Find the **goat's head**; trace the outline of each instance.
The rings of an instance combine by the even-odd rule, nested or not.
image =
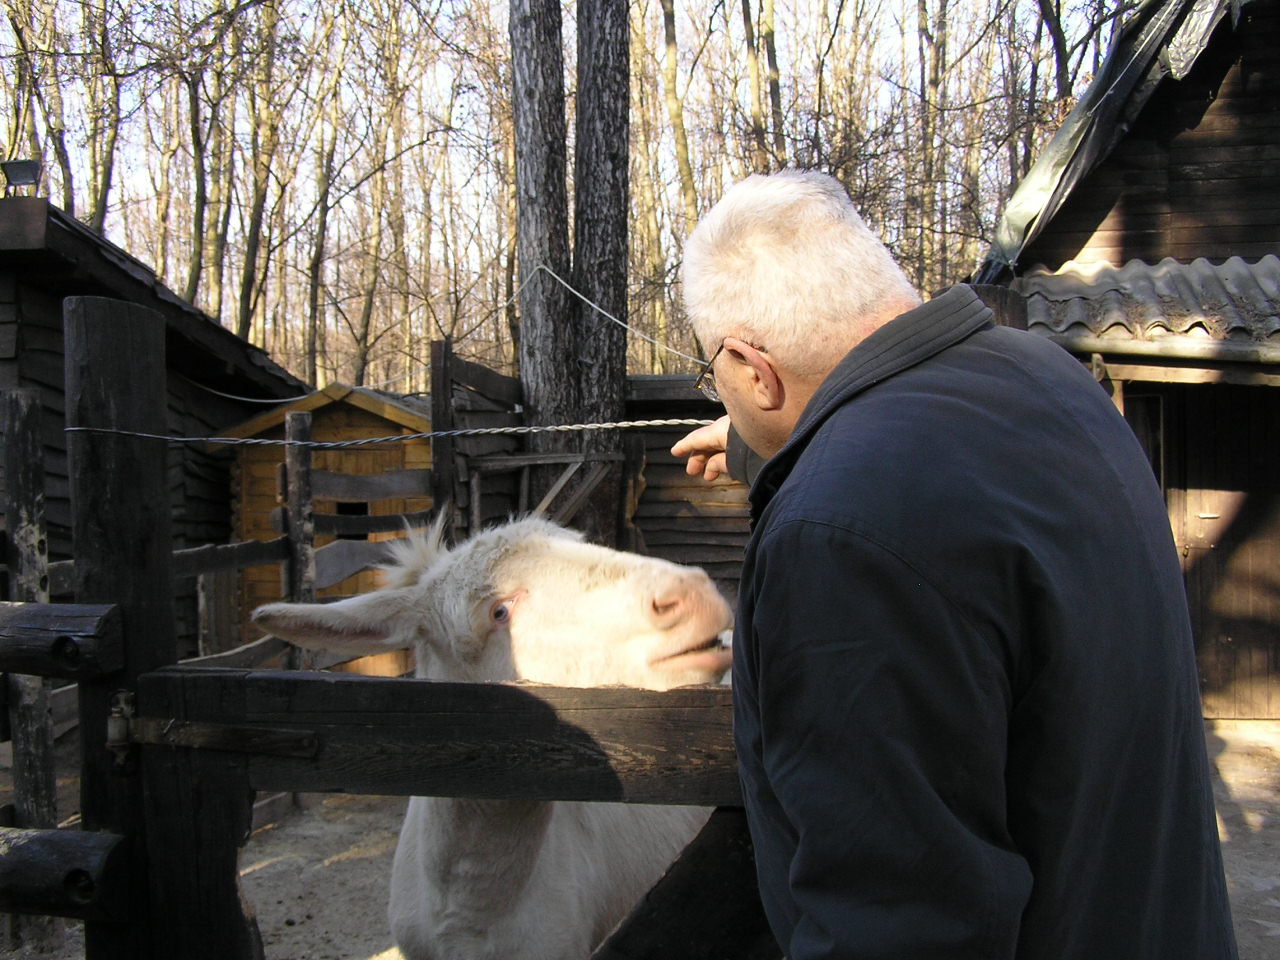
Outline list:
[[[732,624],[729,608],[703,570],[585,543],[578,534],[541,519],[528,518],[487,530],[452,550],[442,547],[439,524],[426,534],[414,534],[394,548],[396,561],[387,568],[387,585],[372,593],[330,604],[274,603],[257,609],[253,619],[268,632],[304,646],[362,654],[409,646],[416,647],[419,677],[468,682],[525,680],[569,686],[620,684],[655,689],[715,681],[728,669],[730,656],[718,636]]]

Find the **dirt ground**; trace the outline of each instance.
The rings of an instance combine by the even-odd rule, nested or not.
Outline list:
[[[385,908],[390,861],[405,803],[401,798],[308,795],[302,807],[254,834],[240,855],[244,893],[256,911],[267,960],[402,960],[386,929]],[[1206,725],[1208,747],[1214,770],[1220,832],[1242,960],[1280,960],[1280,722],[1212,721]],[[83,956],[77,924],[68,923],[66,942],[54,952],[16,951],[15,959],[70,960]],[[0,795],[8,775],[0,768]]]

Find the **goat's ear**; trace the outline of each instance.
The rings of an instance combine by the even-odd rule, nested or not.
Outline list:
[[[412,629],[404,615],[408,605],[407,591],[393,589],[377,591],[332,603],[271,603],[258,608],[253,615],[254,622],[268,633],[304,647],[353,654],[370,654],[407,646],[413,642]]]

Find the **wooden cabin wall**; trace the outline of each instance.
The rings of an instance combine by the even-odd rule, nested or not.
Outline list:
[[[678,563],[699,566],[706,570],[728,599],[736,601],[744,551],[750,532],[746,485],[723,478],[712,483],[685,474],[684,460],[678,460],[670,454],[670,447],[691,428],[656,428],[644,431],[645,467],[643,473],[644,486],[632,520],[642,539],[644,552]]]
[[[1240,25],[1233,34],[1230,14],[1223,19],[1192,71],[1181,82],[1166,78],[1111,156],[1079,184],[1044,233],[1020,257],[1022,270],[1040,264],[1055,270],[1066,261],[1124,263],[1134,258],[1154,263],[1167,256],[1186,262],[1202,256],[1218,263],[1234,255],[1252,259],[1280,251],[1280,179],[1274,174],[1280,162],[1280,59],[1275,52],[1280,43],[1280,0],[1255,0],[1243,6]]]
[[[65,413],[61,300],[50,296],[41,289],[22,282],[17,270],[0,269],[0,342],[6,346],[0,359],[0,389],[34,389],[40,394],[46,482],[46,518],[50,561],[71,558],[71,519],[66,442],[64,433]]]
[[[1131,397],[1154,397],[1159,401],[1161,433],[1158,446],[1171,525],[1183,566],[1199,664],[1205,716],[1228,719],[1280,719],[1280,393],[1275,388],[1221,384],[1130,384],[1125,387],[1126,411]]]
[[[174,550],[226,542],[232,539],[231,471],[232,455],[228,450],[211,450],[200,444],[169,444],[166,453],[172,505],[171,522]],[[204,578],[175,579],[175,609],[180,656],[187,657],[207,652],[207,635],[226,634],[227,628],[216,626],[219,607],[232,605],[233,575],[213,573]],[[245,405],[214,394],[183,376],[171,372],[168,382],[168,419],[170,435],[181,437],[209,437],[245,416]]]
[[[42,406],[47,521],[50,561],[72,559],[70,486],[65,425],[65,387],[62,297],[39,285],[23,282],[18,269],[0,269],[0,389],[36,389]],[[208,452],[195,444],[168,444],[165,450],[171,496],[172,526],[175,549],[227,541],[230,535],[229,457]],[[229,423],[244,419],[250,407],[201,389],[177,374],[169,375],[167,425],[172,436],[210,436]],[[180,656],[196,655],[199,645],[201,604],[196,578],[175,581],[175,612]]]
[[[432,419],[433,431],[445,431],[520,426],[525,422],[519,410],[521,395],[520,381],[454,355],[452,341],[444,340],[431,343]],[[471,530],[471,486],[467,458],[496,456],[524,451],[524,438],[518,435],[498,434],[468,437],[440,437],[433,441],[433,492],[436,502],[451,509],[448,532],[454,542],[461,542],[475,532]],[[488,473],[482,477],[481,528],[502,522],[519,512],[519,472]]]
[[[743,557],[749,534],[748,486],[725,478],[710,483],[686,473],[684,461],[671,456],[670,447],[694,427],[680,426],[642,429],[645,459],[642,490],[632,519],[647,553],[675,562],[703,567],[730,601],[736,601]],[[724,414],[723,407],[705,400],[693,387],[693,376],[642,376],[628,377],[626,414],[631,420],[688,419],[713,420]]]
[[[272,525],[272,512],[279,506],[277,477],[286,453],[281,445],[238,446],[232,481],[235,539],[271,540],[281,534]],[[312,456],[312,469],[357,475],[373,475],[401,469],[431,469],[431,448],[426,439],[337,450],[316,449]],[[316,441],[339,441],[413,433],[370,412],[337,402],[313,411],[312,439]],[[287,582],[283,565],[255,567],[239,571],[238,616],[241,643],[259,638],[261,631],[249,619],[256,606],[285,598]],[[422,497],[379,500],[368,503],[369,515],[385,516],[429,510],[433,501],[426,490]],[[377,571],[365,571],[318,592],[319,598],[346,596],[370,591],[380,585]],[[314,505],[316,513],[339,513],[337,501],[317,499]],[[262,439],[284,439],[283,424],[260,434]],[[380,541],[396,538],[400,533],[369,534],[368,540]],[[335,536],[324,534],[316,536],[316,547],[332,542]]]

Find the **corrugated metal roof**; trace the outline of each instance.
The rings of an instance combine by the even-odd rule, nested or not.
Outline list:
[[[1252,264],[1236,256],[1219,265],[1201,258],[1187,264],[1168,258],[1153,265],[1136,259],[1118,268],[1106,263],[1067,263],[1053,273],[1040,267],[1012,281],[1011,288],[1027,300],[1027,328],[1061,341],[1104,340],[1121,347],[1127,343],[1189,347],[1236,347],[1247,351],[1238,358],[1270,361],[1280,357],[1280,258],[1271,254]]]

